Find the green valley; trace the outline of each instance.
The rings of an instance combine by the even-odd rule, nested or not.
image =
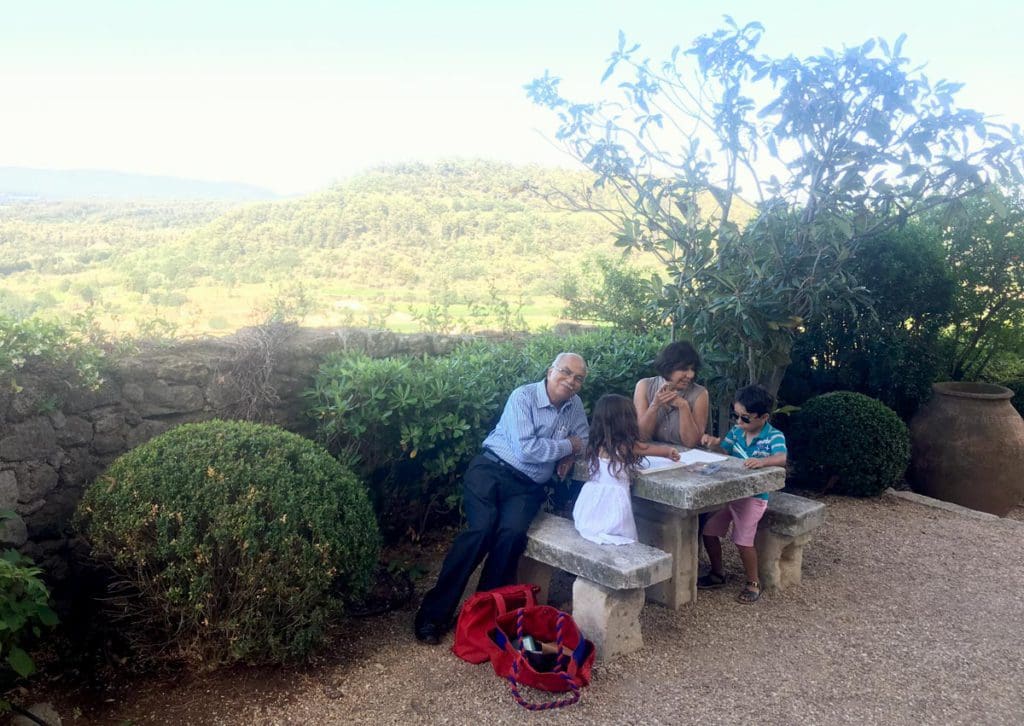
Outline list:
[[[557,294],[567,274],[578,274],[589,261],[617,255],[610,225],[599,216],[555,208],[538,193],[546,189],[583,189],[591,182],[586,173],[479,161],[390,166],[372,170],[307,197],[258,202],[140,200],[136,201],[10,199],[0,202],[0,312],[16,318],[37,314],[54,318],[87,311],[108,332],[134,334],[223,334],[277,315],[300,318],[305,325],[367,325],[403,331],[540,328],[559,321],[565,303]]]

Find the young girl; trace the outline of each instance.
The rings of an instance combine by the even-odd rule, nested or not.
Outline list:
[[[671,446],[641,443],[636,410],[631,399],[615,394],[605,394],[595,405],[590,426],[589,445],[589,479],[584,485],[574,507],[573,516],[576,529],[586,539],[601,544],[629,544],[637,541],[637,533],[630,500],[630,484],[645,455],[662,456],[678,461],[679,452]]]

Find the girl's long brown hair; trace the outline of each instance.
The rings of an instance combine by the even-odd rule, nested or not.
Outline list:
[[[624,475],[631,477],[635,474],[642,456],[633,451],[640,440],[637,413],[633,402],[624,396],[613,394],[604,394],[595,405],[589,431],[588,452],[590,477],[595,477],[599,469],[599,455],[602,451],[609,462],[609,470],[615,476],[620,477]]]

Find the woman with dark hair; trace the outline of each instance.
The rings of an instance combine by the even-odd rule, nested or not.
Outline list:
[[[694,381],[701,364],[699,355],[689,341],[672,342],[662,350],[654,361],[654,367],[659,375],[637,381],[633,399],[638,415],[638,421],[641,437],[646,440],[654,440],[677,444],[692,448],[698,446],[707,424],[709,408],[709,395],[707,389]]]

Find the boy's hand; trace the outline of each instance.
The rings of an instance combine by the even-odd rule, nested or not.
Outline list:
[[[743,461],[743,466],[748,469],[756,469],[763,468],[765,465],[763,459],[749,458]]]

